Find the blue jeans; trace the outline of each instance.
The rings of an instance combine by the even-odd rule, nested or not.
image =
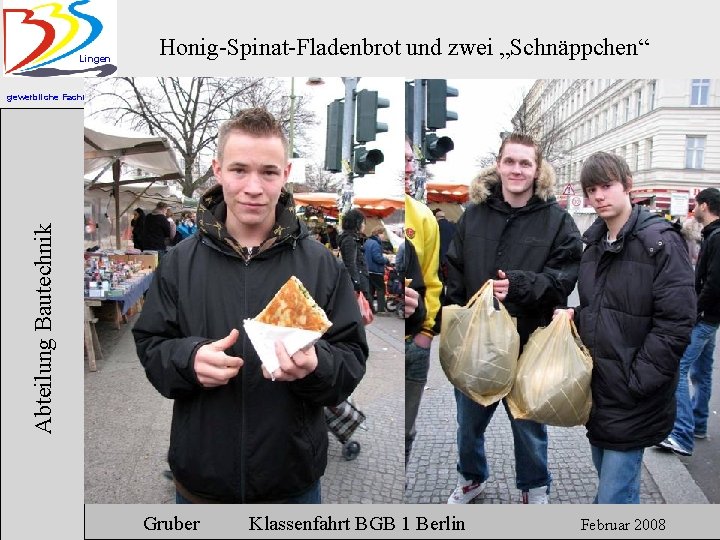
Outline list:
[[[701,321],[696,324],[692,331],[690,343],[687,347],[680,361],[679,380],[676,392],[677,408],[676,420],[671,435],[687,451],[692,452],[694,448],[694,433],[705,434],[707,430],[707,421],[709,413],[709,401],[711,396],[712,382],[713,355],[715,347],[715,338],[718,327]],[[688,375],[693,388],[693,395],[691,399],[688,382]]]
[[[415,424],[428,374],[430,358],[430,350],[419,346],[409,337],[405,342],[405,464],[407,465],[416,433]]]
[[[270,501],[270,503],[279,504],[321,504],[321,487],[319,479],[305,492],[297,496],[288,498],[283,500],[274,501]],[[185,498],[180,493],[176,491],[176,504],[192,504],[192,502]]]
[[[598,474],[599,481],[597,494],[593,502],[595,504],[639,504],[641,471],[644,448],[620,451],[604,449],[591,445],[592,459]]]
[[[497,407],[499,402],[486,407],[475,402],[455,388],[455,395],[457,406],[457,420],[458,424],[457,441],[459,458],[456,470],[466,479],[484,482],[490,476],[485,451],[485,431]],[[513,419],[504,398],[503,403],[510,419],[514,442],[516,481],[516,488],[524,490],[551,485],[551,475],[547,467],[547,451],[548,443],[546,425],[532,421]]]

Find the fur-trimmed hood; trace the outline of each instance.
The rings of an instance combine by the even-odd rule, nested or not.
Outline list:
[[[485,202],[492,193],[496,185],[500,183],[500,178],[495,164],[480,171],[470,184],[470,201],[474,203],[480,203]],[[556,179],[555,171],[551,165],[543,160],[538,178],[535,183],[534,194],[544,201],[548,201],[552,197],[554,197],[554,190]]]

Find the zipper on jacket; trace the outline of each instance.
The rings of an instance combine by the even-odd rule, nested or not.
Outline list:
[[[240,390],[241,394],[240,398],[241,404],[240,449],[240,500],[243,505],[246,501],[246,462],[245,458],[246,440],[246,435],[245,431],[246,425],[246,412],[245,399],[246,395],[245,386],[244,368],[239,371],[240,379]],[[247,287],[248,277],[245,271],[243,284],[244,290],[243,299],[244,297],[244,313],[248,313]],[[245,345],[247,338],[245,335],[243,338],[242,353],[244,359],[246,356]],[[245,261],[245,267],[248,267],[250,261]]]

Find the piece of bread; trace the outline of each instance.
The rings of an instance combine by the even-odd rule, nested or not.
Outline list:
[[[255,317],[256,321],[277,326],[306,329],[323,333],[332,325],[324,311],[315,301],[297,277],[291,276],[288,280],[275,295],[262,312]]]

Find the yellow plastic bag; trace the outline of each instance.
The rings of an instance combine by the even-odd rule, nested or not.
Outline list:
[[[518,361],[516,380],[507,398],[509,409],[515,419],[525,419],[556,426],[570,426],[583,425],[587,422],[591,406],[591,390],[592,358],[580,339],[574,324],[563,309],[547,327],[537,329],[531,336]]]
[[[441,365],[446,375],[452,384],[470,398],[482,405],[487,406],[503,398],[510,390],[514,381],[519,351],[520,338],[511,317],[503,305],[493,297],[492,280],[488,280],[464,307],[456,305],[443,307],[439,354]]]

